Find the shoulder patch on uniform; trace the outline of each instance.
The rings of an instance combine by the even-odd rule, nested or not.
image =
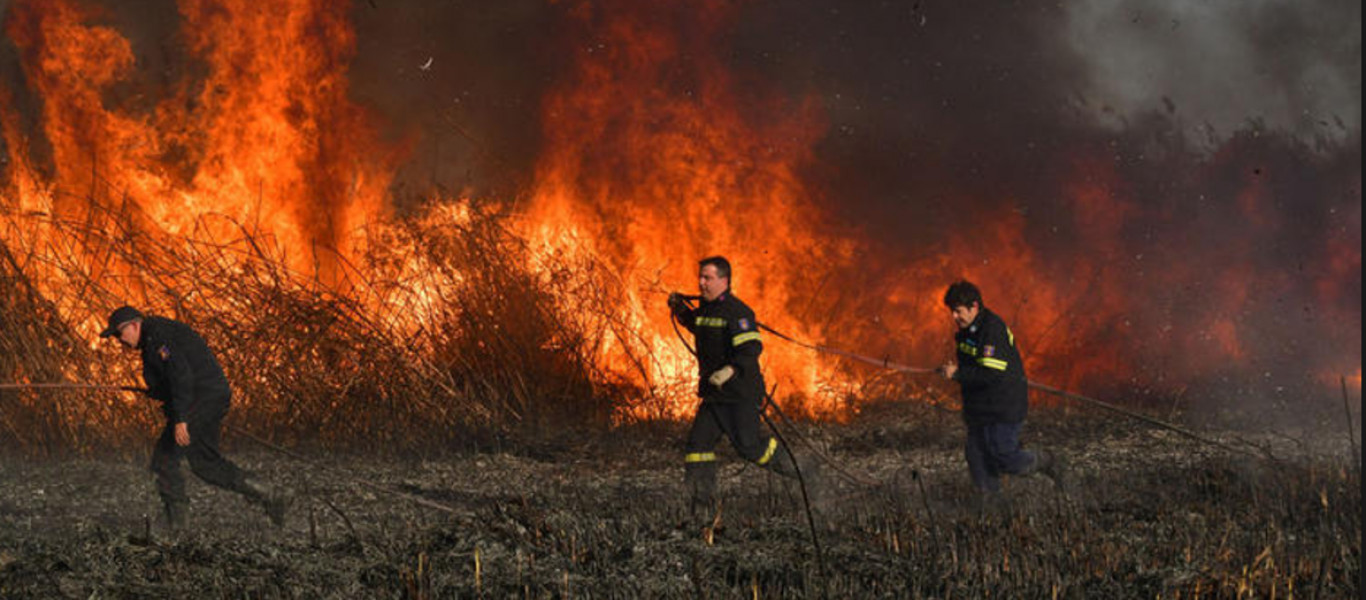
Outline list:
[[[994,356],[995,352],[994,345],[984,345],[982,352],[983,357],[990,357]]]
[[[161,360],[165,361],[169,361],[171,356],[170,350],[167,345],[163,345],[158,348],[157,353]]]
[[[740,330],[747,330],[751,329],[751,322],[748,318],[742,317],[737,322]]]

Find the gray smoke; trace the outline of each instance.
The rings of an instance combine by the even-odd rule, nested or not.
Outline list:
[[[1340,141],[1359,134],[1361,122],[1361,3],[1353,1],[1323,0],[1188,1],[1082,0],[1066,3],[1064,36],[1086,68],[1087,79],[1081,92],[1090,110],[1086,113],[1103,127],[1123,128],[1143,114],[1160,109],[1177,117],[1186,133],[1196,142],[1219,144],[1254,120],[1269,129],[1289,132],[1303,139]]]

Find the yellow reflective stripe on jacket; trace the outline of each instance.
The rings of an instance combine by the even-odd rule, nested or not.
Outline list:
[[[1015,339],[1013,333],[1010,329],[1009,327],[1006,327],[1008,336],[1009,344],[1013,347],[1015,343],[1014,340]]]
[[[770,438],[768,446],[764,454],[756,461],[758,465],[764,465],[770,461],[778,446],[777,438]]]
[[[983,366],[1002,371],[1007,370],[1008,363],[1004,360],[992,358],[983,357],[978,359],[978,362]]]
[[[716,460],[716,455],[712,452],[703,452],[699,453],[689,453],[685,455],[685,463],[711,462]]]
[[[760,333],[757,331],[748,332],[739,334],[733,337],[733,346],[738,346],[750,341],[756,341],[760,339]]]
[[[958,345],[958,351],[969,355],[976,356],[978,353],[976,346],[971,345],[966,342],[960,342]]]
[[[695,323],[697,326],[708,327],[725,327],[727,323],[726,319],[718,317],[707,317],[699,316],[695,318]]]

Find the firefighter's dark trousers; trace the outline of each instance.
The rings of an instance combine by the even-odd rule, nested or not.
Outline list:
[[[791,460],[775,438],[761,434],[759,426],[760,416],[758,403],[742,401],[732,403],[704,402],[698,408],[687,440],[685,460],[685,479],[694,508],[711,505],[715,491],[717,466],[714,450],[723,435],[729,438],[737,453],[746,460],[784,475],[792,474]]]
[[[1019,437],[1024,423],[997,423],[971,424],[967,424],[966,457],[973,484],[981,491],[994,493],[1000,490],[1000,478],[1001,474],[1028,475],[1033,471],[1037,461],[1035,453],[1020,448]]]
[[[190,445],[182,447],[175,442],[174,424],[168,420],[155,446],[150,467],[156,477],[157,490],[166,506],[184,506],[189,502],[185,492],[185,479],[180,467],[181,459],[187,459],[192,472],[202,480],[214,486],[242,493],[244,477],[243,472],[221,454],[219,447],[221,426],[228,409],[228,404],[225,400],[219,408],[207,410],[187,421],[190,437]]]

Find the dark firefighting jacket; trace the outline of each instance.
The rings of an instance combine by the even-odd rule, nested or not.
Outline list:
[[[168,318],[149,316],[143,320],[139,346],[143,362],[143,377],[149,389],[149,395],[163,403],[163,411],[170,423],[188,422],[200,415],[208,415],[226,408],[230,398],[230,388],[224,372],[204,339],[187,325]]]
[[[973,323],[956,333],[958,369],[954,377],[962,389],[964,419],[970,424],[1003,423],[1018,423],[1025,419],[1028,402],[1028,387],[1023,365],[1011,331],[1002,319],[983,306]]]
[[[696,309],[689,310],[684,305],[674,309],[674,316],[694,335],[698,364],[698,395],[706,402],[761,402],[766,387],[759,367],[759,359],[762,349],[758,325],[753,312],[747,305],[727,291],[714,301],[702,301]],[[708,381],[712,374],[728,364],[735,369],[735,375],[719,389]]]

